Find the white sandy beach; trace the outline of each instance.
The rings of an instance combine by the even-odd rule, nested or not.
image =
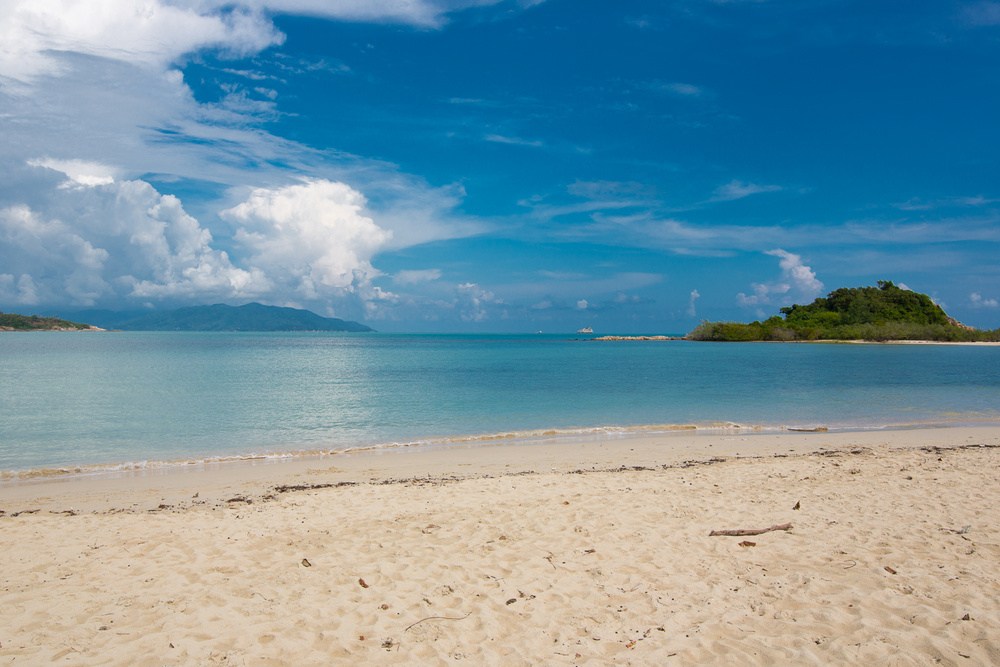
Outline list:
[[[1000,427],[837,433],[673,435],[585,442],[373,454],[254,466],[229,466],[140,477],[74,479],[0,487],[0,610],[0,662],[7,664],[435,664],[812,664],[965,665],[1000,664]],[[792,528],[748,536],[710,536],[711,530],[764,528],[790,523]]]

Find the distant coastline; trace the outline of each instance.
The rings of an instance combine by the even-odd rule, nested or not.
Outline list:
[[[149,313],[123,313],[95,310],[76,313],[76,317],[96,324],[83,324],[52,317],[27,316],[14,314],[0,314],[0,330],[18,331],[173,331],[316,332],[321,331],[363,333],[375,332],[372,328],[357,322],[321,316],[308,310],[251,303],[240,306],[220,304],[190,307]]]

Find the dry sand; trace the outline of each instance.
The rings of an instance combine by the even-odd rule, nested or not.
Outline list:
[[[1000,665],[1000,427],[880,432],[642,437],[634,439],[339,457],[269,466],[233,466],[146,477],[77,480],[0,486],[0,663],[7,664],[453,664],[805,664]],[[748,537],[710,536],[711,530],[764,528],[787,522],[793,527]],[[281,492],[277,485],[322,486]]]

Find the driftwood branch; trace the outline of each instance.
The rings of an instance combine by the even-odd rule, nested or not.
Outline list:
[[[792,523],[786,523],[788,524],[774,525],[768,528],[758,529],[746,529],[726,530],[712,531],[709,536],[748,536],[759,535],[767,532],[780,530],[784,531],[788,531],[792,529]]]

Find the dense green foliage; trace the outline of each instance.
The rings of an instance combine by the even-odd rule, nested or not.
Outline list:
[[[963,326],[951,318],[926,295],[899,288],[890,281],[878,281],[878,287],[840,288],[808,305],[795,305],[780,309],[785,318],[777,316],[747,324],[734,322],[703,322],[687,335],[689,339],[707,341],[784,341],[807,340],[867,340],[872,341],[917,340],[952,342],[1000,341],[1000,330],[982,331]]]
[[[824,298],[819,298],[809,305],[795,305],[781,309],[787,323],[798,328],[812,327],[822,329],[828,329],[843,325],[874,324],[893,322],[923,325],[946,325],[950,323],[950,317],[926,295],[899,288],[890,281],[879,281],[878,287],[844,288],[833,291]]]
[[[41,317],[34,314],[29,316],[11,313],[0,313],[0,329],[8,329],[19,331],[53,330],[58,329],[77,329],[81,330],[90,329],[91,325],[66,321],[53,317]]]

